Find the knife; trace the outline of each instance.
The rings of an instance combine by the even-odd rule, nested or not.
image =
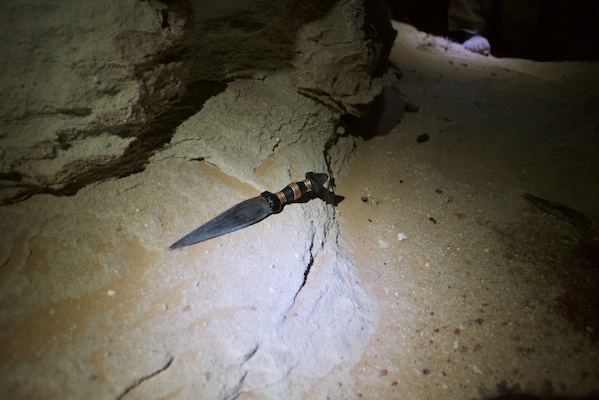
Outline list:
[[[285,204],[298,199],[308,192],[322,193],[324,184],[328,179],[328,174],[310,172],[305,175],[306,179],[300,182],[291,183],[282,190],[273,194],[267,191],[254,198],[243,201],[220,214],[172,244],[168,249],[176,249],[197,243],[241,229],[258,222],[272,214],[281,212]]]

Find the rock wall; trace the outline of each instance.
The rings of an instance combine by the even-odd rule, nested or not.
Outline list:
[[[36,193],[72,194],[87,184],[140,171],[154,152],[169,142],[175,127],[201,108],[203,101],[222,90],[223,86],[210,82],[222,82],[241,77],[262,78],[276,71],[288,71],[294,79],[289,90],[296,90],[342,113],[363,114],[367,104],[380,92],[385,81],[382,68],[393,34],[388,22],[381,19],[384,9],[382,0],[367,9],[362,1],[278,2],[231,0],[216,3],[204,0],[163,2],[127,0],[116,3],[85,1],[79,2],[7,1],[0,4],[0,14],[10,23],[2,25],[0,52],[4,74],[0,77],[0,121],[0,198],[3,203],[13,202]]]
[[[165,11],[166,6],[151,2],[129,0],[116,3],[85,1],[78,2],[12,1],[1,2],[0,13],[7,23],[2,25],[0,52],[3,73],[0,79],[0,118],[2,125],[0,136],[0,191],[3,202],[14,200],[39,192],[54,192],[70,185],[78,189],[84,184],[109,177],[111,173],[102,167],[117,163],[150,121],[168,107],[168,101],[182,96],[186,82],[186,64],[179,55],[192,15]]]
[[[343,114],[362,115],[388,79],[384,67],[392,36],[383,5],[354,0],[300,2],[192,1],[53,2],[2,2],[0,14],[12,23],[3,27],[2,60],[9,72],[1,77],[3,131],[0,136],[2,192],[0,252],[0,397],[101,398],[301,398],[308,393],[327,393],[334,398],[351,397],[352,383],[347,372],[358,359],[377,320],[376,306],[339,248],[334,204],[318,199],[286,206],[284,211],[246,229],[181,250],[168,251],[169,244],[227,208],[264,190],[276,191],[310,171],[337,173],[351,152],[351,139],[335,147]]]

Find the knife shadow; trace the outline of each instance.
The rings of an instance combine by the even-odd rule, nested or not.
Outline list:
[[[305,203],[316,198],[320,198],[322,200],[327,204],[331,205],[336,206],[346,198],[346,197],[338,195],[331,191],[319,194],[311,192],[306,194],[299,199],[288,203],[288,204],[299,203]]]
[[[323,188],[323,190],[319,192],[310,192],[306,193],[301,197],[297,200],[289,203],[305,203],[315,198],[319,198],[327,204],[335,206],[342,202],[346,197],[338,195],[333,191],[335,190],[330,190],[330,184],[328,188]]]

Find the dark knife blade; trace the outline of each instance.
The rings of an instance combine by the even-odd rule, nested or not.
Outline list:
[[[309,191],[322,192],[324,184],[328,178],[328,174],[316,173],[311,172],[306,174],[306,180],[299,182],[291,183],[281,191],[276,193],[263,192],[260,196],[246,200],[232,207],[196,229],[171,245],[168,249],[174,249],[194,244],[244,228],[260,221],[272,214],[280,212],[286,203],[296,200]]]
[[[168,248],[174,249],[186,246],[241,229],[260,221],[273,213],[264,197],[259,196],[244,201],[234,206],[196,229],[173,244]]]

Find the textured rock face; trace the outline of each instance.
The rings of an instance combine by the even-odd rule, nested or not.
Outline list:
[[[1,207],[0,268],[0,397],[135,398],[162,397],[195,398],[301,398],[308,393],[327,393],[335,398],[352,397],[348,372],[367,342],[377,318],[376,307],[339,248],[334,206],[319,199],[287,205],[284,211],[246,229],[182,250],[167,251],[169,244],[227,208],[264,190],[276,191],[310,171],[337,173],[352,149],[351,139],[334,148],[342,114],[360,115],[385,84],[384,67],[390,33],[384,10],[357,0],[308,2],[185,1],[61,2],[2,2],[0,13],[14,24],[3,28],[2,60],[8,72],[2,76],[1,193],[5,206]]]
[[[194,74],[208,80],[219,80],[242,76],[261,77],[273,70],[291,70],[295,72],[297,88],[305,95],[312,97],[342,112],[362,116],[366,106],[381,90],[385,80],[381,79],[386,63],[382,55],[388,53],[395,34],[386,20],[385,1],[341,1],[333,0],[297,2],[292,0],[247,2],[240,0],[207,6],[205,1],[200,0],[197,9],[206,10],[206,20],[198,24],[194,34],[197,39],[192,46],[199,58],[194,66]]]
[[[91,1],[73,2],[9,2],[2,2],[0,13],[9,24],[3,24],[1,55],[3,72],[0,82],[2,131],[0,135],[0,169],[3,199],[48,190],[58,190],[92,174],[91,182],[111,174],[98,168],[117,162],[143,130],[143,126],[168,105],[168,101],[181,95],[185,84],[186,64],[174,56],[182,45],[189,16],[184,13],[166,12],[166,7],[153,2],[124,1],[117,4]]]
[[[384,81],[381,70],[392,34],[388,23],[380,23],[384,8],[368,10],[361,1],[292,2],[202,1],[130,1],[106,4],[101,2],[2,2],[0,12],[11,24],[4,25],[0,50],[4,73],[0,79],[2,131],[0,135],[0,195],[5,203],[40,192],[71,194],[88,183],[139,171],[153,152],[169,141],[173,129],[201,106],[201,101],[219,91],[221,87],[197,82],[229,80],[240,77],[262,78],[275,71],[288,71],[294,78],[291,87],[343,113],[362,114],[365,106],[381,91]]]

